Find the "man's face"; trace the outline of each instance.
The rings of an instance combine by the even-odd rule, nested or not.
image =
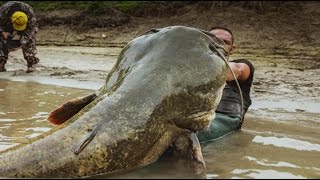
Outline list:
[[[228,31],[221,29],[216,29],[209,32],[215,35],[215,36],[219,38],[225,42],[229,51],[229,54],[233,54],[232,53],[235,47],[233,44],[232,40],[232,36]]]

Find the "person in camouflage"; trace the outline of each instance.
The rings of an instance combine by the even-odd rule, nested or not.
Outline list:
[[[35,65],[40,61],[36,56],[37,52],[36,45],[36,34],[38,31],[38,25],[35,14],[31,6],[25,3],[17,1],[10,1],[3,4],[0,8],[0,30],[1,34],[0,39],[0,72],[6,71],[5,66],[8,59],[8,54],[13,50],[21,47],[23,54],[24,58],[27,62],[27,73],[35,71]]]

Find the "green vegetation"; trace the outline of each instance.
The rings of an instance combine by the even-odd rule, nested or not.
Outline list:
[[[134,11],[134,10],[143,8],[145,5],[157,3],[159,1],[22,1],[32,6],[35,11],[49,11],[65,9],[69,9],[80,10],[85,12],[91,15],[98,15],[102,14],[110,9],[115,9],[125,13],[129,11]],[[2,1],[1,0],[0,5],[4,4],[7,1]]]
[[[117,3],[115,3],[113,7],[118,10],[122,12],[127,12],[131,10],[134,10],[138,8],[142,8],[146,5],[148,5],[151,1],[150,2],[146,1],[120,1]]]
[[[292,9],[298,9],[300,2],[296,1],[288,1],[288,3],[285,1],[22,1],[32,6],[35,11],[49,11],[67,9],[71,9],[83,11],[89,15],[100,15],[110,11],[110,9],[117,10],[126,14],[137,15],[155,15],[160,14],[156,12],[164,12],[160,15],[167,14],[173,14],[181,7],[188,4],[191,4],[198,7],[200,11],[207,10],[211,10],[217,8],[224,8],[232,6],[238,6],[247,9],[255,10],[259,14],[272,11],[280,11],[281,8],[291,6]],[[0,4],[1,5],[6,1],[1,1]]]
[[[35,11],[48,11],[65,9],[69,9],[80,10],[85,12],[91,15],[98,15],[102,14],[106,12],[110,9],[115,9],[125,13],[129,11],[135,10],[135,9],[144,7],[146,5],[151,3],[155,3],[157,1],[23,1],[32,6]]]

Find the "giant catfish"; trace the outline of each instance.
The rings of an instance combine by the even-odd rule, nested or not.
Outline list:
[[[196,28],[181,26],[170,26],[165,28],[154,29],[139,36],[128,43],[119,54],[118,59],[113,68],[107,76],[105,84],[97,92],[86,97],[73,100],[63,105],[51,113],[48,119],[55,124],[61,124],[50,131],[33,139],[27,144],[22,144],[8,149],[0,154],[0,177],[39,178],[66,178],[85,177],[100,174],[111,174],[123,172],[148,165],[157,161],[164,152],[181,137],[188,137],[196,144],[189,149],[196,161],[204,162],[194,132],[206,128],[214,117],[217,104],[220,100],[223,88],[226,80],[227,68],[226,63],[221,56],[222,52],[226,53],[225,46],[203,31]]]

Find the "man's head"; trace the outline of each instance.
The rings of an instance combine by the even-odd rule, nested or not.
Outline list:
[[[210,33],[214,34],[215,36],[219,38],[225,42],[229,51],[229,54],[232,54],[235,48],[234,44],[233,46],[234,41],[234,37],[232,31],[230,29],[223,27],[215,26],[210,29]]]
[[[16,11],[11,17],[11,21],[13,25],[13,28],[18,31],[22,31],[25,30],[25,29],[27,25],[28,19],[27,15],[23,12],[19,11]]]

